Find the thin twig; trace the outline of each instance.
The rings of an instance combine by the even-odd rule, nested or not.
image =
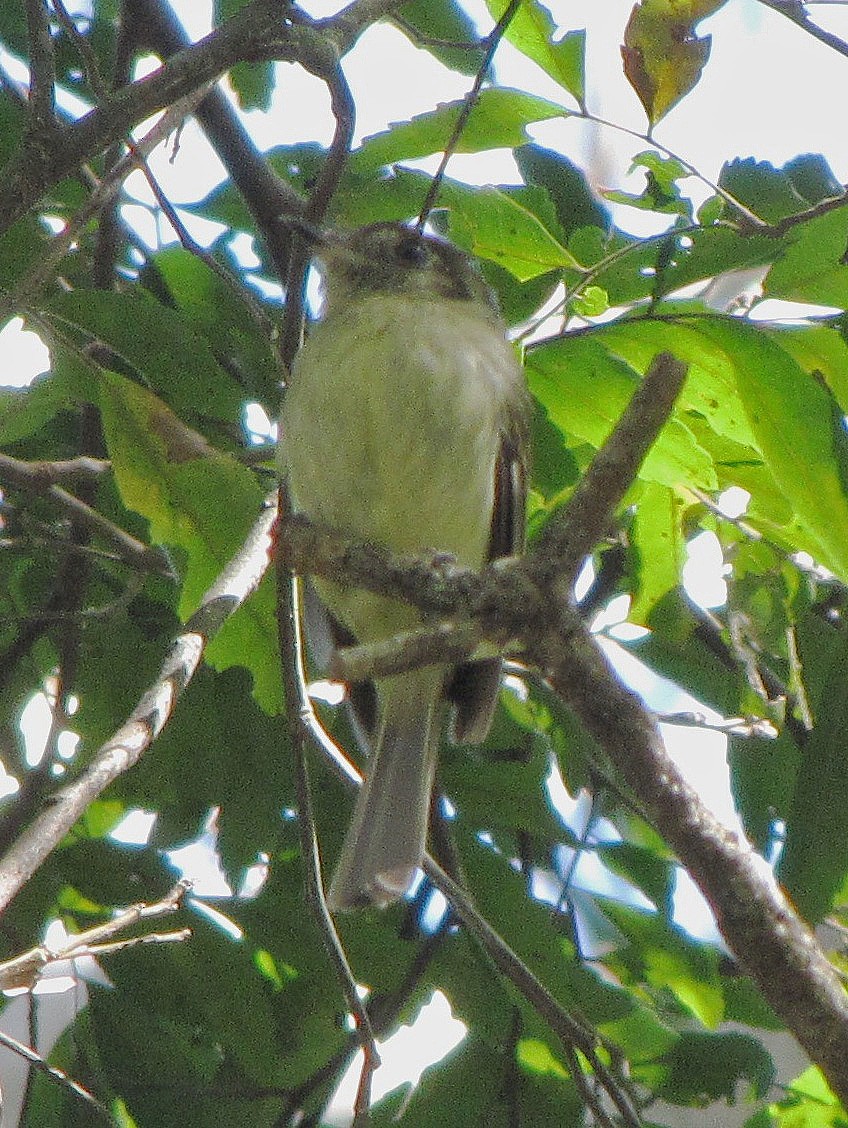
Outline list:
[[[288,214],[301,215],[303,208],[302,200],[292,186],[272,169],[264,154],[259,151],[238,114],[219,87],[214,86],[196,109],[196,117],[251,213],[278,276],[284,279],[290,254],[290,233],[277,222],[278,216]],[[134,0],[128,7],[137,40],[164,60],[191,47],[191,43],[169,4],[164,0]]]
[[[806,32],[838,53],[848,57],[848,43],[836,35],[819,26],[810,19],[804,4],[799,0],[759,0],[763,5],[788,19]]]
[[[355,103],[345,75],[337,63],[327,71],[317,74],[326,83],[331,99],[331,108],[335,123],[334,135],[317,181],[312,190],[303,217],[311,223],[320,224],[337,189],[350,153],[355,129],[356,114]]]
[[[465,96],[452,132],[443,152],[439,165],[432,179],[420,210],[417,227],[423,229],[434,206],[444,178],[447,166],[456,149],[469,118],[476,104],[496,51],[510,23],[521,5],[521,0],[511,0],[504,12],[485,41],[485,52],[471,88]]]
[[[426,47],[442,48],[461,51],[471,51],[478,52],[485,49],[487,40],[481,39],[467,41],[446,39],[424,34],[400,14],[394,14],[391,21],[415,44]]]
[[[63,0],[51,0],[52,6],[63,29],[79,52],[90,89],[99,98],[107,92],[106,86],[101,76],[96,55],[88,38],[80,32],[73,18],[68,11]]]
[[[358,1036],[363,1053],[363,1065],[355,1103],[355,1123],[363,1123],[369,1109],[371,1079],[380,1061],[374,1033],[366,1008],[358,994],[355,980],[326,902],[306,761],[307,729],[301,721],[309,697],[303,675],[303,651],[295,580],[279,553],[277,559],[277,616],[288,735],[294,763],[300,837],[307,901],[335,970],[347,1004],[355,1019]],[[285,484],[281,482],[279,507],[282,512],[287,506]]]
[[[598,1058],[596,1050],[600,1042],[595,1032],[579,1023],[566,1012],[503,939],[479,913],[463,889],[427,854],[423,864],[423,871],[446,898],[456,916],[489,956],[497,967],[519,990],[562,1040],[579,1048],[592,1066],[601,1083],[622,1114],[624,1124],[631,1128],[640,1128],[640,1120],[628,1097]],[[330,738],[318,720],[307,698],[301,705],[299,718],[339,778],[348,786],[361,785],[362,776]]]
[[[767,230],[770,225],[743,204],[729,192],[700,172],[696,166],[673,150],[656,140],[655,136],[646,134],[632,128],[601,117],[587,110],[571,111],[572,116],[632,137],[647,144],[676,161],[685,169],[688,174],[698,179],[740,215],[752,229],[758,233],[763,230]]]
[[[25,307],[44,285],[54,277],[59,264],[70,248],[84,226],[117,194],[126,178],[138,165],[140,154],[147,154],[168,136],[203,97],[203,91],[199,91],[171,106],[124,158],[116,162],[92,192],[89,198],[51,241],[47,248],[35,263],[16,283],[13,291],[0,301],[0,318],[7,311],[12,311],[18,306]]]
[[[565,1045],[577,1047],[587,1059],[600,1083],[621,1114],[623,1124],[630,1128],[641,1128],[641,1119],[630,1099],[597,1055],[600,1040],[594,1031],[576,1020],[565,1011],[536,976],[476,909],[464,892],[430,857],[426,855],[423,870],[446,897],[457,917],[500,970],[518,989]]]
[[[0,472],[12,462],[20,481],[27,480],[35,490],[42,490],[49,485],[64,483],[75,483],[83,479],[97,481],[111,469],[111,461],[86,455],[81,455],[70,459],[21,461],[10,459],[0,463]]]
[[[42,469],[43,464],[25,462],[0,453],[0,480],[31,493],[44,496],[55,503],[92,534],[106,540],[124,562],[133,568],[173,578],[173,570],[169,561],[160,549],[143,543],[127,533],[90,506],[58,485],[47,485]]]
[[[51,963],[82,958],[89,955],[116,950],[123,945],[149,939],[150,935],[116,942],[112,939],[140,921],[151,919],[176,911],[181,907],[190,883],[182,879],[164,897],[153,904],[137,904],[117,914],[109,920],[82,932],[69,935],[59,947],[48,948],[42,944],[19,956],[0,964],[0,990],[6,991],[25,987],[31,990],[42,970]],[[182,932],[167,934],[167,940],[187,938]],[[163,937],[157,934],[157,940],[161,941]]]
[[[27,1061],[36,1069],[58,1083],[76,1098],[81,1100],[97,1113],[98,1117],[105,1123],[114,1126],[115,1122],[109,1110],[96,1099],[93,1094],[59,1068],[51,1065],[38,1053],[3,1031],[0,1031],[0,1043]]]
[[[777,238],[783,235],[794,227],[825,215],[848,205],[848,192],[844,192],[838,196],[828,197],[818,202],[807,209],[787,216],[780,220],[763,227],[757,228],[757,234]]]
[[[578,1053],[572,1046],[565,1044],[563,1048],[574,1085],[587,1108],[591,1111],[599,1128],[616,1128],[615,1124],[607,1114],[598,1098],[591,1081],[585,1074],[581,1065]]]
[[[355,126],[355,105],[345,76],[336,62],[328,71],[316,72],[325,82],[330,94],[335,123],[334,136],[327,156],[304,213],[304,218],[311,224],[319,225],[337,188],[350,152]],[[304,315],[305,280],[312,249],[294,232],[292,251],[286,276],[281,278],[286,290],[286,306],[281,335],[280,349],[284,370],[289,374],[296,354],[302,342]]]
[[[442,622],[433,627],[424,627],[373,643],[341,649],[334,654],[327,673],[331,679],[348,682],[360,682],[373,678],[391,676],[428,665],[454,664],[467,659],[483,639],[483,630],[478,622]]]

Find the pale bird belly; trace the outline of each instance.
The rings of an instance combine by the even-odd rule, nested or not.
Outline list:
[[[450,347],[464,337],[435,331],[400,340],[396,323],[373,337],[368,352],[374,371],[351,371],[350,359],[362,350],[361,342],[338,331],[331,334],[329,323],[309,342],[308,381],[292,387],[287,415],[290,472],[296,507],[358,540],[383,544],[401,554],[431,549],[450,554],[460,563],[476,569],[484,562],[491,524],[495,459],[499,444],[495,390],[486,377],[489,359],[473,346]],[[412,627],[420,619],[417,612],[399,602],[321,582],[318,589],[333,612],[365,642]],[[306,411],[312,416],[309,427],[301,421]],[[324,379],[313,378],[320,365]],[[308,446],[299,436],[310,434]]]

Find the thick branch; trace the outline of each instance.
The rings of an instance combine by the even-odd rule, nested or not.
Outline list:
[[[833,1091],[848,1105],[848,998],[840,981],[809,930],[795,914],[747,842],[723,828],[680,774],[666,752],[657,725],[641,701],[617,679],[604,654],[574,612],[569,613],[537,642],[527,639],[529,653],[546,673],[554,689],[573,710],[600,745],[707,898],[726,941],[754,979],[768,1002],[787,1024],[812,1060],[822,1068]]]
[[[50,32],[48,11],[44,0],[26,0],[26,14],[30,54],[30,74],[29,89],[30,135],[36,143],[49,147],[49,139],[55,124],[55,64],[52,38]]]
[[[539,568],[546,559],[549,563],[550,577],[560,576],[563,584],[572,585],[586,556],[604,536],[613,513],[635,479],[642,462],[669,416],[686,376],[687,367],[667,352],[655,357],[614,431],[598,452],[566,505],[547,525],[534,548],[529,567],[540,580],[544,578]]]
[[[198,43],[176,54],[157,71],[114,92],[78,121],[59,129],[49,154],[34,144],[26,144],[0,175],[0,233],[18,219],[51,187],[126,134],[139,121],[212,82],[239,61],[261,62],[271,60],[298,62],[314,74],[332,75],[340,54],[348,51],[373,15],[369,9],[346,9],[343,20],[333,19],[317,24],[301,16],[298,21],[286,17],[279,0],[255,0]]]
[[[277,175],[257,148],[234,109],[218,87],[212,89],[198,106],[196,116],[250,210],[267,246],[278,276],[284,279],[286,275],[290,240],[290,232],[276,221],[280,215],[301,213],[302,201],[293,188]],[[135,22],[132,30],[136,40],[164,58],[173,57],[190,46],[190,42],[168,3],[163,0],[136,0],[131,6],[131,16]]]

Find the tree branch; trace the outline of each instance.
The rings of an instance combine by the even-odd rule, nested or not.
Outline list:
[[[760,0],[760,3],[788,19],[806,32],[838,53],[848,57],[848,43],[844,40],[813,22],[809,17],[804,4],[799,0]]]
[[[445,896],[458,918],[499,969],[518,989],[566,1046],[576,1047],[586,1057],[600,1084],[618,1109],[626,1128],[641,1128],[641,1118],[627,1095],[597,1055],[600,1041],[594,1030],[576,1020],[567,1013],[530,969],[478,912],[463,891],[428,855],[424,862],[424,871]]]
[[[554,689],[573,710],[599,744],[700,888],[712,908],[724,939],[757,983],[765,999],[787,1024],[806,1052],[821,1068],[834,1092],[848,1106],[848,998],[840,981],[809,930],[791,908],[764,865],[747,842],[725,829],[705,806],[667,755],[657,725],[641,701],[621,684],[598,645],[574,611],[567,611],[535,644],[528,638],[528,651],[545,672]]]
[[[684,370],[671,356],[657,357],[614,431],[589,468],[582,486],[524,559],[489,567],[480,575],[456,568],[437,557],[426,560],[396,559],[374,546],[347,546],[331,532],[306,528],[301,518],[285,524],[281,546],[300,569],[411,601],[427,614],[476,622],[497,645],[515,639],[596,740],[692,875],[712,907],[724,937],[812,1059],[820,1065],[835,1093],[848,1105],[848,1001],[835,971],[747,844],[721,826],[687,784],[665,752],[656,723],[642,703],[621,684],[571,604],[565,576],[572,576],[594,537],[601,533],[673,404]]]
[[[0,861],[0,912],[4,909],[55,848],[87,808],[111,782],[134,765],[149,747],[168,721],[182,692],[190,681],[201,659],[206,643],[257,586],[268,565],[276,507],[270,504],[263,511],[241,549],[204,595],[201,605],[174,641],[156,680],[148,689],[123,725],[98,750],[76,780],[52,796],[50,806],[43,810],[20,835]]]
[[[50,32],[50,20],[44,0],[26,0],[27,33],[29,41],[29,138],[35,144],[48,148],[55,125],[55,90],[56,80],[53,41]]]
[[[233,183],[242,195],[265,242],[278,277],[285,280],[290,249],[290,232],[278,223],[279,215],[302,214],[303,202],[297,192],[274,172],[247,132],[233,107],[219,88],[213,87],[198,106],[196,116],[225,166]],[[165,59],[190,47],[191,43],[169,5],[163,0],[134,0],[128,7],[136,40]]]
[[[89,532],[105,540],[124,562],[134,569],[140,569],[169,577],[173,577],[173,571],[167,558],[161,550],[139,541],[62,487],[48,482],[42,463],[31,464],[0,453],[0,480],[31,493],[44,496],[56,504]],[[72,460],[80,465],[84,459]]]
[[[159,901],[151,904],[141,903],[131,906],[107,921],[82,932],[69,935],[64,943],[57,948],[51,948],[41,945],[19,956],[0,964],[0,990],[7,991],[23,988],[33,989],[43,969],[50,964],[64,960],[72,960],[116,950],[147,939],[150,935],[116,941],[115,938],[138,922],[155,918],[181,909],[185,895],[190,887],[190,882],[181,880]],[[169,939],[186,939],[191,931],[183,930],[179,933],[169,934]]]
[[[26,144],[0,174],[0,234],[29,210],[47,190],[124,135],[141,120],[214,81],[237,62],[278,60],[299,63],[318,76],[333,74],[339,60],[373,18],[369,5],[352,5],[337,17],[315,23],[292,8],[288,17],[278,0],[254,0],[204,39],[172,56],[159,70],[115,91],[80,119],[57,130],[49,153],[34,144]]]
[[[279,554],[276,571],[277,591],[277,617],[282,676],[286,705],[286,722],[290,747],[294,764],[302,861],[307,902],[335,971],[347,1004],[355,1019],[358,1038],[363,1052],[363,1066],[355,1102],[355,1124],[361,1123],[368,1114],[372,1077],[380,1062],[375,1036],[368,1012],[357,991],[357,985],[325,898],[320,856],[314,820],[310,782],[306,762],[306,741],[310,730],[302,719],[311,712],[303,671],[303,649],[300,628],[300,610],[297,603],[295,579]],[[281,482],[280,500],[284,505],[286,488]]]
[[[43,0],[26,0],[26,15],[30,55],[29,103],[30,119],[29,137],[32,143],[49,148],[51,135],[55,127],[55,59],[47,9]]]
[[[572,585],[585,558],[606,533],[612,515],[635,478],[642,462],[670,414],[689,369],[668,352],[655,357],[615,429],[597,453],[567,503],[547,524],[528,559],[528,566],[537,580],[544,583],[558,574],[557,589],[564,590]],[[541,569],[546,560],[549,567],[547,576]]]
[[[5,1032],[0,1031],[0,1043],[24,1059],[31,1065],[70,1092],[73,1096],[87,1104],[97,1115],[99,1120],[108,1125],[114,1125],[115,1122],[109,1110],[104,1106],[86,1089],[62,1070],[49,1064],[43,1057],[30,1047],[25,1045]]]

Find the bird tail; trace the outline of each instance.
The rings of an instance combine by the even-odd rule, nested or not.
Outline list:
[[[424,681],[421,670],[382,681],[383,722],[375,753],[370,759],[327,898],[329,908],[333,912],[372,905],[383,907],[401,898],[408,889],[424,856],[439,733],[436,718],[441,680],[431,668]]]

